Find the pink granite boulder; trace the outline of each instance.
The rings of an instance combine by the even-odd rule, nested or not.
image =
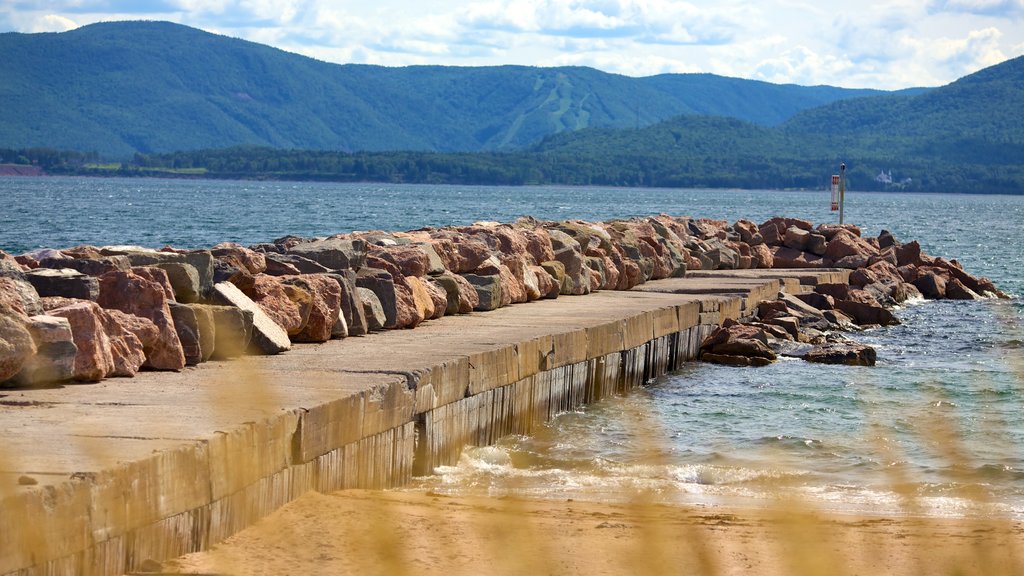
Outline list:
[[[111,271],[100,277],[100,294],[97,302],[104,308],[117,310],[152,320],[158,331],[159,337],[149,350],[146,360],[147,367],[159,370],[181,370],[185,365],[185,356],[175,329],[164,286],[149,280],[132,271]]]

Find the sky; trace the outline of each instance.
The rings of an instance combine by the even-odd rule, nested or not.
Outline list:
[[[942,85],[980,69],[1024,54],[1024,0],[904,0],[841,2],[833,0],[689,0],[13,0],[0,0],[0,32],[61,32],[94,22],[118,20],[165,20],[268,45],[330,62],[400,66],[424,64],[474,66],[511,64],[541,66],[579,65],[631,76],[701,72],[780,83],[888,89]]]

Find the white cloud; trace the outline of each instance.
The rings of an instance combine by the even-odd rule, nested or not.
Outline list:
[[[327,61],[392,65],[425,64],[460,65],[587,65],[611,72],[637,76],[671,72],[706,72],[778,82],[888,88],[943,84],[978,69],[1024,52],[1024,0],[868,0],[855,5],[839,0],[523,0],[375,0],[371,3],[345,0],[0,0],[0,31],[58,31],[103,20],[128,19],[164,19],[281,48]]]
[[[77,28],[79,25],[74,21],[67,17],[55,14],[48,14],[37,18],[29,26],[28,31],[33,33],[40,32],[62,32]]]

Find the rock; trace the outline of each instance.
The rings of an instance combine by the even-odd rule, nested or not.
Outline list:
[[[893,299],[896,303],[902,303],[909,300],[920,299],[924,298],[919,290],[913,284],[897,281],[892,284],[892,290],[890,294]]]
[[[367,246],[365,240],[356,238],[348,239],[334,237],[325,239],[309,241],[296,244],[289,249],[289,253],[303,257],[318,263],[331,270],[351,269],[357,271],[364,266],[367,253]]]
[[[754,356],[748,356],[719,354],[707,352],[701,354],[700,359],[705,362],[723,365],[743,367],[760,367],[770,365],[773,361],[767,358]]]
[[[329,275],[321,274],[311,274],[307,275],[281,277],[285,285],[301,288],[310,299],[309,309],[306,320],[302,328],[290,335],[292,342],[325,342],[331,338],[336,325],[341,317],[341,288],[337,280]],[[347,324],[344,331],[347,336]]]
[[[332,271],[330,269],[311,259],[296,254],[284,253],[286,254],[270,253],[265,253],[264,255],[267,267],[266,273],[274,276],[301,274],[328,273]],[[288,271],[282,275],[283,271]]]
[[[79,381],[99,381],[114,371],[114,364],[110,340],[104,328],[102,310],[94,301],[76,301],[65,306],[48,311],[48,315],[66,318],[69,322],[77,351],[75,359],[72,379]]]
[[[774,257],[771,251],[767,245],[763,243],[757,245],[751,246],[751,250],[752,266],[757,268],[766,269],[770,269],[774,267]]]
[[[783,302],[791,315],[797,316],[802,318],[807,317],[821,317],[823,312],[792,295],[784,293],[779,293],[778,299]]]
[[[827,248],[827,242],[826,237],[820,234],[813,233],[809,234],[806,246],[806,251],[810,252],[816,255],[824,256]]]
[[[522,232],[526,240],[526,252],[533,258],[533,262],[538,265],[543,262],[554,260],[554,252],[552,246],[550,237],[546,229],[537,225],[533,225],[523,229]]]
[[[842,232],[835,235],[828,243],[823,257],[836,262],[848,256],[858,256],[863,257],[865,264],[870,257],[875,255],[879,252],[875,247],[858,237],[849,232]]]
[[[866,345],[851,343],[828,343],[814,348],[805,355],[804,359],[810,362],[837,365],[864,366],[874,366],[876,362],[876,352],[874,348]]]
[[[356,274],[351,271],[341,271],[331,275],[339,285],[341,292],[341,318],[345,321],[348,336],[362,336],[368,333],[369,329],[362,302],[356,287]]]
[[[765,323],[783,328],[793,339],[799,339],[800,333],[801,322],[799,318],[794,316],[777,316],[762,321]]]
[[[752,247],[765,243],[756,223],[746,220],[738,220],[733,225],[733,229],[740,235],[740,239],[745,243]]]
[[[503,296],[502,301],[502,306],[514,303],[526,303],[529,299],[523,278],[527,267],[525,260],[520,257],[504,258],[497,267],[502,287]],[[593,271],[591,267],[592,275],[592,291],[595,279],[593,277]],[[601,278],[595,280],[599,286]]]
[[[953,300],[975,300],[983,298],[978,294],[969,288],[967,288],[958,278],[953,278],[947,283],[945,293],[947,298]]]
[[[174,289],[165,270],[157,267],[141,266],[139,267],[132,267],[131,270],[135,274],[160,286],[163,290],[165,298],[168,302],[174,301]]]
[[[791,340],[780,339],[772,341],[769,344],[773,351],[779,356],[791,358],[804,358],[809,352],[815,348],[815,345]]]
[[[32,334],[26,326],[26,320],[23,315],[6,310],[0,309],[0,382],[6,381],[14,377],[26,367],[37,350]]]
[[[774,224],[769,225],[768,224],[760,226],[759,233],[761,234],[763,243],[769,247],[780,246],[782,243],[783,237],[778,228]]]
[[[107,247],[100,250],[106,255],[123,255],[127,257],[132,266],[156,266],[166,263],[179,263],[191,265],[196,271],[198,277],[199,291],[204,296],[210,292],[214,283],[214,267],[215,259],[210,251],[202,250],[183,252],[161,252],[134,247]]]
[[[475,289],[479,303],[474,308],[475,311],[487,311],[494,310],[501,307],[503,298],[501,278],[498,274],[489,275],[463,274],[462,277]]]
[[[264,274],[260,274],[253,276],[238,276],[233,283],[238,287],[241,292],[260,307],[264,314],[277,324],[288,334],[296,334],[300,332],[308,319],[312,297],[303,290],[301,294],[294,286],[288,289],[280,277],[275,277]]]
[[[400,245],[385,248],[370,246],[370,253],[385,258],[394,264],[404,276],[421,277],[427,275],[431,269],[431,263],[426,251],[422,247],[415,245]]]
[[[203,349],[202,331],[199,318],[195,308],[186,304],[173,302],[169,305],[177,334],[181,343],[186,365],[193,366],[205,361]],[[212,329],[212,313],[208,318],[204,318]],[[212,344],[209,351],[212,355]]]
[[[201,325],[200,339],[203,355],[206,359],[222,360],[241,356],[251,349],[254,330],[255,315],[258,310],[258,306],[244,310],[232,305],[193,305]],[[207,350],[208,337],[204,336],[203,324],[205,315],[211,315],[214,327],[213,333],[213,345]],[[262,321],[273,323],[268,318]]]
[[[777,246],[771,249],[773,258],[773,267],[782,269],[789,268],[824,268],[831,267],[832,261],[810,253],[797,251],[787,247],[781,246]]]
[[[36,353],[27,360],[21,370],[12,380],[15,385],[23,387],[35,387],[70,380],[74,375],[75,358],[77,354],[70,323],[66,318],[46,315],[29,317],[26,327],[36,348]],[[4,381],[3,374],[4,370],[0,369],[0,381]],[[6,342],[6,338],[0,336],[0,342]],[[0,326],[3,324],[2,314],[0,316]],[[0,350],[4,349],[4,344],[0,343]],[[6,331],[1,327],[0,334]],[[4,355],[0,351],[0,358]],[[0,359],[0,366],[4,363]]]
[[[279,261],[268,257],[265,259],[267,266],[264,273],[273,276],[298,275],[302,273],[297,267],[289,263]],[[325,268],[316,263],[316,266],[324,269],[324,272],[330,272]]]
[[[553,279],[558,287],[560,294],[567,294],[571,293],[572,288],[571,286],[572,282],[565,273],[565,267],[561,262],[555,261],[542,262],[541,266]]]
[[[776,355],[767,345],[767,337],[763,329],[748,325],[734,323],[718,328],[704,340],[701,346],[701,359],[708,362],[725,363],[733,363],[737,362],[734,357],[745,357],[751,360],[733,365],[762,365],[765,361],[769,362],[776,360]]]
[[[199,273],[193,265],[183,262],[164,262],[151,266],[163,270],[171,287],[174,301],[185,303],[198,303],[203,293]]]
[[[39,295],[30,283],[24,279],[24,275],[18,272],[18,277],[6,277],[0,276],[0,310],[8,310],[24,316],[40,315],[44,311]]]
[[[208,361],[213,357],[216,341],[216,321],[213,307],[208,305],[175,303],[171,305],[172,315],[175,319],[175,325],[179,330],[179,338],[182,342],[187,366]],[[191,315],[185,317],[182,322],[184,327],[190,332],[185,338],[181,338],[182,330],[179,328],[177,308],[186,307],[191,311]],[[190,337],[195,338],[195,344],[199,353],[197,357],[190,359],[190,351],[191,339],[187,345],[185,340]],[[228,310],[238,310],[230,307],[223,307]],[[248,338],[244,344],[248,347]],[[251,320],[249,332],[251,337]],[[194,325],[190,323],[194,317]],[[194,334],[190,333],[194,330]]]
[[[562,284],[562,294],[581,295],[590,293],[591,279],[590,269],[586,266],[583,253],[580,244],[568,234],[559,230],[548,230],[556,261],[562,264],[564,271],[564,280]],[[483,296],[481,296],[481,306],[485,306]]]
[[[423,280],[425,287],[431,298],[435,312],[426,319],[437,319],[443,317],[446,313],[448,304],[447,297],[447,291],[438,284],[433,281],[432,277],[425,277]]]
[[[850,285],[842,283],[823,283],[815,286],[814,289],[816,293],[832,297],[835,301],[842,300],[848,300],[851,288]]]
[[[716,269],[732,270],[740,268],[739,253],[719,239],[712,239],[708,241],[709,250],[704,253],[712,262],[712,269]]]
[[[862,326],[869,325],[879,325],[883,326],[896,325],[901,323],[892,312],[878,305],[858,301],[846,300],[836,300],[835,304],[835,308],[852,318],[857,324]]]
[[[560,285],[556,279],[543,267],[538,265],[529,267],[537,280],[537,288],[540,298],[557,298],[560,291]]]
[[[102,324],[110,342],[112,361],[112,367],[107,377],[133,377],[146,363],[147,359],[157,345],[160,337],[160,332],[151,320],[113,309],[102,311]]]
[[[368,330],[373,331],[384,330],[387,323],[387,317],[382,305],[375,292],[367,288],[357,287],[356,290],[359,295],[364,310],[364,314],[367,321]]]
[[[287,332],[264,312],[262,308],[231,283],[224,282],[214,285],[213,294],[215,301],[241,309],[252,313],[252,335],[250,343],[250,349],[254,348],[262,354],[275,354],[289,350],[291,345]],[[214,353],[218,355],[221,351],[220,332],[220,318],[218,318],[218,341]]]
[[[59,269],[72,269],[89,276],[98,277],[105,273],[116,270],[127,270],[131,268],[131,264],[126,256],[109,256],[93,259],[60,257],[62,258],[44,258],[38,262],[38,268]]]
[[[449,315],[458,314],[465,314],[474,310],[479,305],[479,297],[474,286],[461,276],[456,274],[447,273],[431,278],[435,283],[445,291],[447,304],[445,313]]]
[[[397,327],[398,307],[394,281],[391,274],[385,270],[369,267],[365,267],[358,270],[356,282],[357,287],[367,289],[373,292],[385,315],[386,320],[380,328],[374,328],[372,319],[367,316],[368,323],[371,330],[378,329],[391,329]],[[366,309],[364,301],[364,312]],[[365,294],[360,290],[361,295]]]
[[[830,241],[841,233],[846,233],[856,237],[861,237],[862,234],[860,228],[852,224],[845,224],[841,225],[837,224],[821,224],[816,228],[817,232],[825,237],[827,241]]]
[[[912,283],[921,293],[927,299],[942,299],[946,297],[946,291],[947,283],[945,279],[933,272],[927,272],[912,281]]]
[[[855,255],[846,256],[832,263],[834,267],[855,270],[867,266],[870,261],[870,256],[859,254],[853,254]]]
[[[431,318],[435,312],[434,300],[426,285],[426,281],[416,276],[405,277],[411,289],[414,305],[417,310],[419,315],[426,319]],[[445,307],[447,307],[447,299],[445,299]]]
[[[836,326],[843,330],[848,331],[858,330],[859,328],[850,316],[838,310],[827,310],[823,312],[823,319],[827,321],[830,325]]]
[[[832,310],[835,306],[835,299],[831,296],[814,292],[802,294],[794,294],[794,297],[819,310]]]
[[[783,245],[789,248],[799,251],[806,251],[811,234],[806,230],[804,230],[795,226],[791,226],[785,230],[783,238]]]
[[[212,255],[218,260],[226,263],[232,267],[246,272],[251,275],[263,273],[267,267],[265,255],[246,248],[236,243],[226,242],[218,244],[211,249]]]
[[[757,310],[757,314],[758,318],[765,319],[777,316],[785,315],[789,315],[789,310],[784,301],[778,300],[770,300],[768,301],[763,301],[758,303]]]
[[[100,294],[97,302],[104,308],[120,310],[152,321],[159,332],[159,338],[147,351],[146,366],[158,370],[179,370],[185,367],[184,354],[174,326],[165,291],[166,287],[147,279],[132,271],[112,271],[100,277]],[[166,275],[161,269],[151,268],[155,276],[162,276],[166,281]]]

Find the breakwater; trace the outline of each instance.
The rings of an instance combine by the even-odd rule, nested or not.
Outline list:
[[[414,471],[453,461],[465,443],[483,444],[510,432],[527,431],[532,422],[639,384],[695,356],[704,335],[724,320],[753,315],[752,306],[786,288],[799,293],[819,285],[848,285],[850,270],[798,273],[750,269],[734,226],[712,224],[709,229],[737,244],[735,259],[721,249],[728,266],[747,264],[746,272],[721,272],[708,278],[658,279],[680,274],[679,268],[658,266],[672,260],[653,244],[637,245],[635,264],[643,281],[626,290],[601,289],[586,298],[543,299],[528,306],[500,306],[487,314],[445,316],[423,324],[410,306],[392,317],[418,325],[416,330],[389,330],[364,338],[330,339],[346,312],[339,304],[328,339],[274,356],[250,356],[170,373],[145,372],[130,380],[105,380],[101,384],[60,389],[21,389],[2,398],[5,421],[17,432],[0,456],[5,474],[2,573],[115,573],[137,569],[147,560],[159,560],[211,545],[307,490],[386,486],[405,481]],[[241,265],[221,268],[230,275],[218,293],[228,292],[238,310],[274,312],[254,288],[270,276],[263,272],[242,274],[242,259],[271,254],[226,245],[219,262],[234,256]],[[292,344],[273,339],[274,326],[300,341],[310,328],[301,307],[307,323],[289,329],[282,319],[252,330],[266,330],[254,350]],[[471,285],[480,301],[513,269],[498,258],[491,284]],[[613,276],[590,257],[586,267],[591,289]],[[106,271],[101,277],[135,281],[142,268],[161,268],[139,264],[130,271]],[[120,247],[94,258],[70,258],[92,262],[141,252]],[[372,246],[399,248],[401,235],[381,235]],[[43,299],[51,311],[83,304]],[[584,284],[558,283],[567,296]],[[687,248],[688,264],[705,263]],[[335,272],[319,272],[343,287]],[[157,357],[151,344],[145,362]],[[768,249],[794,250],[780,243]],[[227,347],[243,347],[229,338]]]

